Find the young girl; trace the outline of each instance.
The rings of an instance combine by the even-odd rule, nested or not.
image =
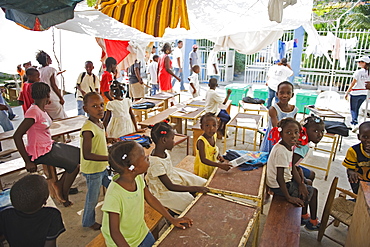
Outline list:
[[[124,88],[118,81],[113,81],[110,87],[110,94],[113,96],[114,100],[107,103],[106,108],[106,113],[104,117],[103,123],[106,129],[108,139],[109,138],[118,138],[125,135],[135,132],[142,132],[145,130],[138,129],[135,117],[131,107],[131,100],[128,98],[123,98],[125,93]]]
[[[49,103],[50,95],[50,87],[46,84],[42,82],[34,82],[31,87],[31,93],[34,103],[27,111],[25,114],[24,119],[14,134],[14,139],[16,146],[24,161],[28,172],[37,172],[37,164],[42,164],[59,167],[65,169],[65,171],[60,179],[53,184],[53,188],[55,189],[57,198],[66,207],[67,207],[73,204],[68,199],[69,190],[73,182],[79,171],[80,155],[80,150],[76,147],[62,143],[53,142],[49,129],[52,123],[51,119],[45,110],[45,106]],[[22,137],[27,131],[27,146],[25,147]]]
[[[361,69],[354,72],[353,76],[353,80],[345,94],[345,99],[347,100],[350,93],[350,110],[352,119],[351,122],[351,127],[353,132],[356,132],[358,128],[358,120],[359,110],[362,104],[366,100],[367,91],[365,87],[365,82],[370,81],[370,59],[368,56],[364,56],[358,59],[357,58],[358,65]]]
[[[297,146],[294,150],[293,160],[293,164],[297,165],[298,170],[303,182],[305,182],[311,185],[315,177],[315,172],[299,165],[301,161],[307,154],[309,150],[309,142],[316,144],[320,142],[325,132],[325,125],[322,119],[312,115],[304,119],[302,124],[306,131],[307,135],[307,144]]]
[[[204,193],[209,191],[204,186],[207,180],[182,169],[173,167],[170,155],[167,150],[171,150],[174,146],[174,132],[171,126],[163,121],[155,124],[151,131],[151,137],[156,146],[149,157],[150,165],[145,178],[151,193],[166,207],[177,213],[181,213],[192,202],[194,198],[192,194],[196,192]]]
[[[218,128],[217,119],[212,113],[207,113],[200,118],[201,129],[205,132],[198,138],[197,142],[196,157],[194,167],[194,173],[199,176],[208,179],[216,166],[226,171],[228,171],[232,166],[219,154],[219,150],[216,144],[216,133]]]
[[[39,51],[36,56],[37,60],[42,67],[39,68],[40,76],[40,81],[44,82],[49,85],[51,89],[50,98],[50,103],[45,106],[46,111],[53,120],[66,118],[67,116],[64,110],[63,106],[65,102],[61,93],[60,89],[58,88],[56,75],[64,72],[64,71],[57,73],[55,68],[49,66],[52,62],[51,58],[47,53],[43,51]]]
[[[278,136],[274,135],[276,137],[275,141],[281,140],[272,148],[267,164],[267,170],[266,183],[274,194],[283,196],[291,203],[303,207],[302,212],[302,218],[301,222],[306,225],[306,229],[311,230],[318,230],[320,225],[317,218],[317,189],[303,183],[302,183],[301,178],[295,166],[292,166],[293,148],[296,145],[301,133],[301,126],[297,121],[292,118],[285,118],[278,122],[277,128],[276,128],[271,131],[278,131]],[[307,213],[307,206],[310,205],[310,211],[311,215],[309,220],[306,219]],[[308,191],[308,193],[304,195],[303,191]]]
[[[268,127],[262,143],[260,149],[260,151],[266,152],[270,152],[272,148],[272,143],[270,139],[272,138],[270,132],[272,128],[277,126],[278,121],[284,118],[290,117],[295,119],[298,109],[296,106],[288,104],[290,100],[294,95],[293,90],[293,86],[289,81],[284,81],[279,84],[277,88],[277,97],[279,100],[279,102],[274,104],[269,110]]]
[[[148,247],[153,245],[155,241],[153,236],[146,225],[144,219],[144,199],[152,207],[160,213],[175,226],[184,229],[192,225],[192,220],[185,217],[181,218],[173,218],[161,204],[150,192],[146,186],[142,176],[147,170],[149,166],[149,161],[141,145],[133,141],[125,141],[114,144],[109,150],[109,165],[118,173],[114,178],[107,191],[102,209],[103,213],[103,220],[102,233],[105,239],[107,246],[137,246]]]
[[[104,112],[104,100],[97,92],[89,92],[83,97],[84,110],[89,116],[89,117],[81,128],[80,142],[81,150],[81,171],[86,180],[87,186],[87,190],[82,221],[83,227],[89,227],[94,230],[99,230],[102,226],[95,221],[95,208],[98,202],[101,184],[107,188],[110,182],[108,176],[108,172],[106,168],[108,165],[108,154],[106,138],[104,127],[100,119],[103,118]]]

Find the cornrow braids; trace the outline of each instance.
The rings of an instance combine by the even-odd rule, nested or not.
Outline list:
[[[36,59],[39,63],[40,65],[45,66],[47,65],[47,59],[49,56],[47,53],[42,50],[40,50],[36,55]]]
[[[31,97],[35,100],[39,99],[43,99],[47,98],[50,94],[50,86],[47,84],[43,82],[34,82],[31,86]]]
[[[310,126],[315,125],[313,124],[325,125],[323,120],[320,118],[314,115],[312,115],[304,119],[301,123],[301,125],[307,129]]]
[[[134,141],[121,141],[123,142],[118,142],[112,145],[109,149],[108,162],[112,169],[120,174],[123,173],[125,167],[129,167],[137,160],[134,158],[135,154],[134,149],[139,145]]]
[[[112,91],[113,95],[115,98],[119,98],[123,96],[125,94],[125,90],[122,84],[115,80],[111,82],[110,90]]]
[[[302,127],[300,123],[293,118],[289,118],[291,117],[287,118],[284,118],[278,122],[277,127],[282,129],[281,130],[281,131],[283,130],[285,126],[291,123],[292,123],[296,124],[299,128],[299,131],[301,131]]]
[[[158,122],[160,123],[156,123],[152,128],[151,133],[151,137],[154,143],[157,144],[158,144],[161,137],[167,137],[173,130],[171,126],[166,122]]]

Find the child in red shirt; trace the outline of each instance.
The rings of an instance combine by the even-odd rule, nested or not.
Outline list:
[[[113,80],[112,72],[113,73],[115,73],[117,64],[117,61],[112,57],[108,57],[105,62],[106,68],[106,69],[102,75],[100,83],[100,92],[104,100],[104,109],[108,101],[112,101],[113,99],[110,95],[109,93],[110,89],[110,85]]]
[[[31,87],[34,82],[39,82],[40,80],[40,75],[39,71],[35,68],[33,67],[29,67],[26,71],[27,80],[23,85],[22,90],[19,95],[18,100],[20,105],[22,105],[22,108],[24,112],[25,113],[34,102],[33,98],[31,96]]]

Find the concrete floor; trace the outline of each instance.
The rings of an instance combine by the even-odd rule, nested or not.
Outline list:
[[[67,231],[58,238],[58,246],[64,247],[65,246],[84,246],[94,238],[98,233],[91,230],[81,227],[81,213],[83,209],[85,197],[86,187],[85,181],[82,177],[78,177],[76,183],[80,192],[76,195],[72,195],[71,199],[74,203],[73,207],[65,208],[60,205],[56,204],[50,199],[48,203],[59,208],[63,217]],[[313,185],[319,189],[319,207],[318,214],[320,218],[332,180],[335,176],[339,177],[339,182],[338,186],[345,189],[350,189],[346,176],[345,168],[341,164],[345,156],[347,149],[358,142],[356,134],[350,132],[350,136],[343,139],[342,148],[338,152],[334,162],[332,162],[331,169],[327,181],[324,180],[325,172],[318,170],[314,170],[316,173],[316,179]],[[304,247],[320,246],[331,247],[338,246],[336,243],[324,238],[321,243],[316,241],[317,236],[317,232],[309,232],[302,227],[300,242],[300,246]],[[172,150],[173,165],[179,163],[185,156],[186,144],[180,144]],[[348,229],[341,224],[338,228],[332,227],[327,230],[330,234],[344,243]],[[69,117],[77,114],[75,99],[73,94],[65,96],[66,102],[65,108]],[[328,158],[328,154],[323,154],[315,151],[309,159],[307,163],[326,165]],[[6,187],[10,187],[17,180],[26,173],[23,171],[4,177],[2,180]],[[234,148],[231,136],[227,141],[227,148],[251,150],[254,148],[250,145],[244,145],[239,141]],[[22,107],[13,107],[14,111],[19,117],[12,121],[15,128],[19,125],[23,118]],[[340,109],[344,109],[341,113],[347,117],[346,122],[348,123],[349,114],[348,109],[349,102],[344,101],[338,102]],[[101,221],[101,207],[103,198],[101,195],[101,201],[97,208],[97,221]],[[14,146],[13,140],[3,142],[3,148]],[[266,216],[262,214],[260,224],[260,233],[261,235]],[[79,146],[78,134],[74,134],[72,144]],[[190,97],[190,93],[181,93],[181,99],[184,100]],[[237,112],[237,107],[232,105],[231,115],[234,116]],[[217,92],[224,95],[226,90],[221,85]],[[202,84],[201,94],[204,95],[208,85]],[[264,206],[264,213],[267,214],[269,207],[269,203]],[[218,140],[217,144],[223,151],[223,143]],[[19,154],[15,153],[10,159],[18,158]],[[252,134],[247,132],[247,138],[252,138]],[[322,146],[328,148],[329,144],[321,143]],[[302,114],[298,114],[297,119],[302,119]],[[250,240],[247,246],[252,246]],[[232,136],[233,130],[228,133]],[[276,226],[280,228],[285,226]],[[191,131],[188,135],[192,135]],[[192,138],[190,143],[192,144]]]

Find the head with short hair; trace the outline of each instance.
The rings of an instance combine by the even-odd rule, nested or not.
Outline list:
[[[29,69],[27,68],[31,67],[31,61],[27,61],[29,62],[23,63],[23,67],[26,69]]]
[[[154,55],[153,57],[153,61],[158,62],[159,56],[158,55]]]
[[[287,59],[286,58],[282,58],[281,60],[281,64],[285,66],[287,66]]]
[[[370,153],[370,121],[365,121],[367,122],[363,122],[359,127],[359,130],[358,139],[361,141],[362,147],[366,153]]]
[[[49,65],[51,63],[51,59],[49,55],[45,52],[42,50],[40,50],[36,55],[36,60],[38,61],[40,65],[45,66]]]
[[[112,57],[108,57],[105,61],[106,70],[110,72],[114,72],[114,71],[116,67],[117,63],[116,59]]]
[[[10,197],[12,204],[15,209],[24,213],[34,213],[40,209],[45,204],[47,199],[49,196],[48,184],[43,176],[33,174],[32,175],[28,175],[22,178],[15,183],[12,187],[10,191]]]
[[[284,85],[288,85],[291,86],[292,90],[293,93],[294,89],[293,84],[288,81],[284,81],[280,83],[279,82],[277,89],[277,91],[279,91],[280,87]]]
[[[217,122],[217,118],[214,113],[209,112],[205,113],[205,114],[201,116],[200,120],[200,124],[202,124],[206,122],[207,120],[212,118],[215,119],[216,123]]]
[[[89,98],[96,96],[100,96],[101,98],[100,94],[99,94],[96,92],[89,92],[83,97],[83,101],[84,105],[87,105]]]
[[[301,123],[304,128],[306,128],[307,135],[308,137],[308,141],[311,141],[316,144],[320,142],[325,132],[325,124],[323,120],[317,116],[311,115],[303,120]]]
[[[39,82],[40,78],[40,74],[38,70],[37,69],[33,67],[29,67],[26,71],[27,80],[29,83],[38,82]]]
[[[123,142],[118,142],[112,145],[109,149],[108,162],[112,169],[120,174],[124,173],[125,168],[129,168],[132,164],[133,166],[135,162],[138,159],[137,154],[137,152],[141,146],[137,142],[133,141],[121,141]]]
[[[200,66],[199,65],[195,65],[192,67],[192,71],[198,74],[200,71]]]
[[[115,80],[111,82],[110,89],[113,96],[113,97],[117,99],[122,98],[125,93],[125,90],[122,84]]]
[[[181,40],[180,39],[177,43],[177,47],[181,49],[183,46],[183,41]]]
[[[39,100],[43,99],[51,97],[50,96],[50,86],[47,84],[43,82],[34,82],[31,87],[31,97],[35,100]]]
[[[172,51],[171,44],[167,42],[163,45],[163,46],[161,50],[163,52],[166,54],[170,54]]]
[[[209,81],[208,86],[212,89],[216,88],[218,86],[217,79],[215,78],[211,78]]]

